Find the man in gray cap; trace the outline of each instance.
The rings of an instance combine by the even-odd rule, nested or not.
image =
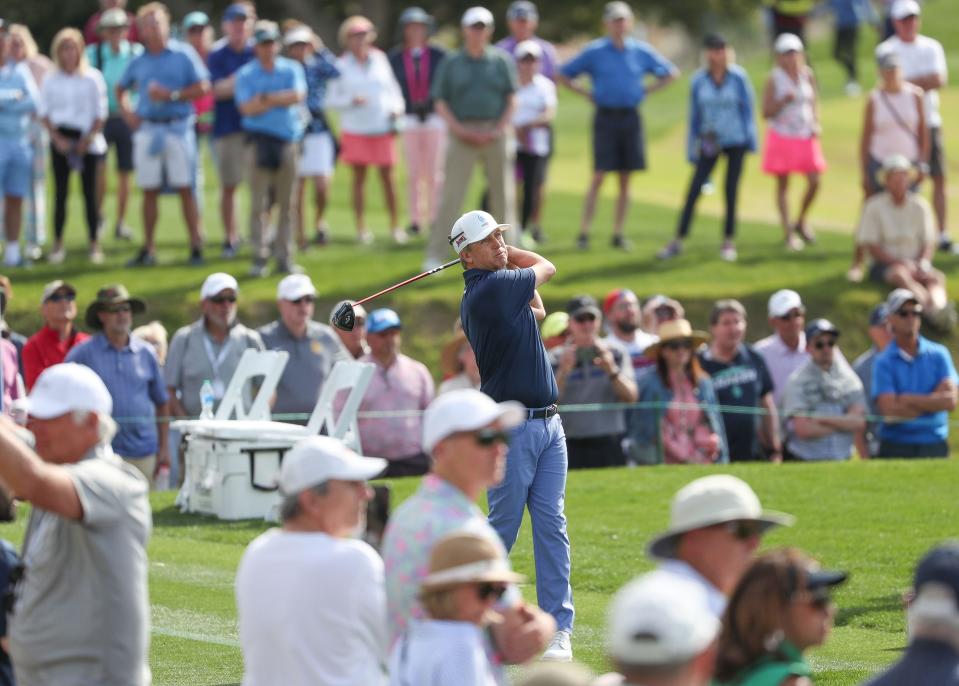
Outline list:
[[[790,525],[796,520],[792,515],[763,509],[758,498],[747,483],[731,475],[711,475],[691,482],[677,492],[672,501],[669,529],[651,540],[647,548],[648,555],[661,561],[657,574],[680,583],[692,583],[704,592],[711,611],[718,619],[726,608],[727,600],[751,562],[763,535],[775,526]]]
[[[865,421],[865,400],[862,383],[846,361],[839,358],[837,345],[841,332],[827,319],[816,319],[807,326],[805,333],[810,360],[789,377],[784,391],[782,414],[786,429],[786,452],[791,458],[812,461],[850,459],[854,443],[862,457],[869,457],[864,435]]]
[[[540,57],[541,73],[551,80],[555,80],[559,62],[555,45],[535,35],[539,20],[539,15],[536,5],[528,0],[515,0],[508,7],[506,16],[509,35],[496,43],[496,47],[500,48],[515,57],[516,47],[522,42],[529,40],[533,41],[540,46],[542,53]]]

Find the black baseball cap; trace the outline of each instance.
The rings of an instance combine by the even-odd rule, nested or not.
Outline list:
[[[597,319],[601,319],[602,314],[597,302],[591,295],[581,295],[573,298],[567,303],[566,310],[569,315],[574,318],[579,314],[588,313],[592,313]]]
[[[714,32],[709,32],[704,38],[703,44],[706,49],[721,49],[727,47],[727,42],[721,34]]]
[[[827,319],[821,318],[812,321],[805,329],[805,335],[808,341],[821,334],[831,334],[837,337],[840,335],[839,329]]]

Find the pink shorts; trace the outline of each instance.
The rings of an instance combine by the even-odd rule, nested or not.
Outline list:
[[[343,132],[341,136],[341,160],[347,164],[361,166],[389,167],[396,165],[397,157],[394,135],[390,133],[378,135],[360,135]]]
[[[767,129],[762,161],[762,169],[765,173],[778,176],[787,175],[791,173],[807,174],[824,172],[827,166],[822,151],[819,138],[815,136],[808,138],[793,138],[780,135],[773,128]]]

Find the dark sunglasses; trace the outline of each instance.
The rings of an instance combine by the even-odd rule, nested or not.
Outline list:
[[[288,302],[297,305],[307,304],[311,304],[315,302],[315,297],[310,295],[306,295]],[[353,321],[356,323],[356,320]]]
[[[896,312],[897,316],[904,319],[912,317],[920,317],[923,311],[921,307],[917,307],[913,309],[901,309]]]
[[[581,323],[592,322],[596,320],[596,316],[591,313],[585,313],[577,315],[573,318],[575,322]]]
[[[112,305],[104,307],[103,310],[108,313],[127,313],[132,312],[132,306],[128,303],[124,303],[122,304]]]
[[[673,318],[676,314],[676,310],[670,305],[660,305],[654,309],[654,313],[658,320],[664,320]]]
[[[63,302],[61,301],[73,302],[76,297],[74,293],[55,293],[48,297],[46,302]]]
[[[796,318],[804,317],[804,310],[799,309],[795,309],[777,318],[783,321],[790,321]]]
[[[509,444],[510,438],[509,434],[504,431],[496,429],[483,429],[473,434],[477,444],[483,447],[488,447],[497,443],[501,443],[505,445]]]
[[[491,598],[496,600],[500,600],[506,592],[506,587],[502,585],[498,585],[490,583],[480,583],[477,588],[477,592],[480,600],[485,601]]]
[[[740,521],[727,522],[723,525],[726,531],[739,541],[746,541],[754,537],[760,536],[762,532],[762,527],[758,522],[738,520]]]
[[[687,339],[680,339],[678,340],[674,340],[668,341],[663,344],[663,348],[674,351],[679,350],[692,350],[692,342]]]
[[[816,350],[822,350],[826,348],[834,348],[837,343],[835,339],[828,339],[824,340],[821,340],[814,343],[813,346]]]
[[[209,298],[209,301],[215,304],[234,303],[238,300],[236,296],[222,296],[218,295]]]

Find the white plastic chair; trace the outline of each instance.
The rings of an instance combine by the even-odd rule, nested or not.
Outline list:
[[[316,435],[325,427],[329,436],[339,439],[355,451],[362,454],[357,417],[358,409],[370,383],[376,365],[353,361],[341,360],[335,364],[328,379],[325,380],[320,396],[307,424],[305,434]],[[334,404],[337,396],[341,391],[349,389],[349,393],[337,418],[334,413]]]
[[[244,353],[235,371],[230,380],[215,414],[215,419],[222,420],[236,419],[267,420],[271,419],[270,402],[290,355],[285,351],[260,351],[248,348]],[[264,377],[248,411],[244,406],[243,399],[243,389],[247,383],[260,376]]]

